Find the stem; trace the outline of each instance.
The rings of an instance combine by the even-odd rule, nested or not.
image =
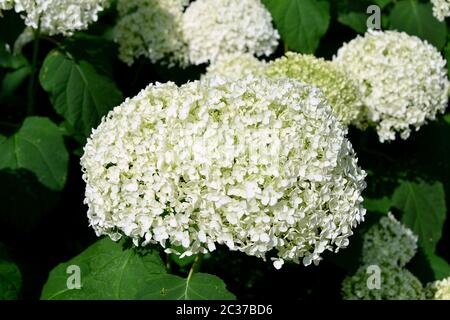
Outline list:
[[[189,271],[188,278],[187,276],[187,281],[189,281],[193,274],[198,268],[203,256],[203,254],[199,253],[194,260],[194,261]]]
[[[33,47],[32,59],[31,72],[31,76],[29,82],[28,88],[28,92],[27,115],[29,116],[33,115],[35,110],[35,106],[36,84],[36,75],[38,59],[39,47],[40,27],[39,25],[37,29],[34,34]]]
[[[166,269],[168,273],[170,273],[172,268],[171,267],[171,263],[170,254],[167,254],[166,252]]]
[[[42,34],[39,38],[39,39],[48,41],[49,42],[57,46],[57,47],[61,47],[61,43],[57,41],[52,38],[47,36],[42,36]]]
[[[288,52],[289,50],[287,42],[284,42],[284,53]]]

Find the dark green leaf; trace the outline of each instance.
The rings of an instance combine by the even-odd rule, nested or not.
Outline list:
[[[12,96],[14,93],[31,73],[31,70],[29,66],[25,66],[16,70],[8,72],[5,76],[1,84],[0,91],[0,99],[3,98]]]
[[[417,253],[408,265],[408,268],[424,283],[433,282],[431,281],[440,280],[450,276],[450,266],[444,259],[437,255],[433,253],[429,253],[420,248]]]
[[[327,32],[330,20],[330,7],[328,2],[313,0],[264,0],[263,2],[271,13],[275,24],[283,40],[287,45],[289,49],[304,53],[314,53],[318,46],[322,36]]]
[[[11,261],[7,253],[6,247],[0,243],[0,300],[13,300],[18,298],[20,293],[22,282],[21,274],[19,269],[14,262]]]
[[[392,201],[388,197],[384,197],[377,199],[373,199],[365,197],[364,200],[364,206],[368,211],[373,212],[377,212],[387,214],[389,210],[391,207]]]
[[[445,22],[440,22],[433,16],[431,3],[420,3],[416,0],[403,0],[396,3],[390,15],[391,28],[400,31],[404,31],[411,35],[414,35],[428,41],[440,50],[444,47],[446,40],[446,36],[447,32]]]
[[[152,277],[147,283],[145,289],[138,294],[137,298],[145,300],[231,300],[236,299],[234,295],[227,291],[224,282],[219,278],[213,275],[200,273],[195,273],[189,278],[183,278],[169,274],[163,274]]]
[[[382,9],[388,5],[389,4],[393,2],[393,0],[374,0],[372,1]]]
[[[1,205],[0,216],[0,225],[5,228],[21,233],[25,232],[29,232],[34,229],[45,215],[47,213],[57,205],[60,194],[45,187],[38,181],[36,175],[26,170],[7,170],[0,170],[0,201]]]
[[[351,28],[357,32],[362,34],[366,32],[367,30],[367,20],[368,16],[366,14],[362,13],[354,12],[349,12],[351,13],[340,14],[338,17],[338,21],[342,24],[347,26]]]
[[[104,238],[98,241],[76,257],[65,263],[59,265],[50,272],[49,278],[44,287],[41,298],[47,300],[52,299],[57,300],[76,299],[74,300],[134,299],[137,293],[147,286],[146,281],[157,274],[165,273],[165,270],[162,261],[157,252],[148,253],[144,255],[140,254],[133,249],[124,249],[122,244],[111,241],[109,238]],[[81,273],[81,289],[69,289],[67,283],[70,276],[67,272],[69,266],[79,266]]]
[[[439,182],[429,184],[423,181],[417,182],[402,181],[399,187],[395,190],[392,200],[392,205],[403,212],[401,221],[412,230],[415,234],[419,236],[419,245],[428,252],[434,253],[437,243],[441,237],[446,214],[445,195],[443,185]]]
[[[2,42],[0,42],[0,67],[4,68],[17,69],[25,66],[29,64],[25,57],[21,54],[15,54],[11,53],[6,44]]]
[[[33,172],[42,184],[52,190],[63,190],[67,178],[68,158],[68,153],[65,147],[63,137],[58,127],[47,118],[33,117],[29,117],[24,122],[19,131],[0,145],[0,169],[10,169],[15,170],[24,169]]]
[[[43,87],[50,95],[52,103],[56,111],[68,121],[78,132],[82,133],[86,136],[90,135],[92,128],[96,127],[100,122],[101,118],[114,107],[120,104],[123,98],[121,93],[111,79],[103,75],[99,74],[93,66],[84,60],[76,61],[68,55],[58,51],[53,51],[46,58],[40,74],[40,80]]]
[[[450,266],[447,262],[447,261],[440,257],[434,254],[426,254],[427,260],[428,260],[434,275],[435,280],[440,280],[445,278],[450,277]]]
[[[112,77],[113,73],[113,61],[117,56],[117,51],[115,43],[111,41],[108,41],[101,37],[100,37],[80,33],[66,39],[63,44],[65,50],[77,61],[85,61],[92,65],[100,74]]]

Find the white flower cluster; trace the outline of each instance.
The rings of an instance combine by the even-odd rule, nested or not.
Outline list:
[[[445,110],[448,100],[449,82],[447,78],[446,62],[436,48],[414,36],[394,31],[375,31],[371,30],[363,37],[358,37],[340,48],[334,60],[336,64],[348,72],[350,76],[356,81],[361,92],[364,105],[363,111],[366,121],[377,128],[380,141],[394,140],[397,131],[403,139],[408,139],[412,126],[417,130],[428,120],[435,120],[436,114],[441,113]]]
[[[258,56],[269,55],[274,51],[278,44],[279,35],[272,25],[271,15],[259,0],[197,0],[191,3],[187,0],[118,0],[119,20],[115,28],[114,37],[119,46],[121,59],[128,64],[132,64],[136,58],[143,56],[149,58],[152,63],[159,62],[170,66],[177,65],[185,67],[191,64],[197,65],[216,61],[226,56],[247,53]]]
[[[427,291],[427,297],[428,299],[437,300],[450,300],[450,277],[440,280],[428,284],[426,289]]]
[[[13,8],[14,6],[14,0],[0,0],[0,16],[1,14],[1,10],[8,10]]]
[[[0,9],[10,9],[14,7],[15,11],[21,14],[25,20],[25,24],[32,29],[36,29],[39,27],[42,33],[50,35],[60,34],[67,35],[71,35],[74,31],[79,30],[86,29],[90,23],[98,20],[98,13],[104,9],[109,4],[109,0],[19,0],[7,1],[0,1]]]
[[[267,253],[276,254],[271,258],[278,269],[287,260],[306,265],[319,262],[325,249],[335,251],[348,245],[352,231],[364,218],[361,193],[365,186],[365,172],[360,169],[350,143],[345,136],[345,131],[320,91],[292,80],[279,81],[250,77],[238,82],[219,77],[208,80],[192,82],[179,87],[172,83],[151,85],[109,113],[87,141],[81,161],[87,186],[85,202],[89,205],[88,215],[90,223],[98,235],[105,234],[116,240],[124,235],[132,238],[136,246],[157,243],[166,248],[166,252],[180,254],[172,247],[183,246],[183,256],[215,250],[217,244],[265,259]]]
[[[389,299],[387,300],[398,299],[402,300],[409,299],[425,299],[425,291],[419,279],[403,267],[410,261],[415,254],[417,249],[417,238],[412,231],[397,221],[393,215],[389,212],[388,216],[380,219],[379,223],[371,227],[364,236],[362,254],[362,265],[353,276],[346,278],[342,284],[342,293],[344,299],[365,299],[372,300]],[[367,284],[368,280],[372,273],[368,271],[369,266],[375,266],[379,267],[381,271],[380,278],[380,288],[377,289],[369,288]]]
[[[186,66],[188,62],[187,60],[186,47],[182,38],[181,31],[181,20],[184,8],[188,5],[190,0],[119,0],[117,6],[119,16],[119,20],[114,30],[114,39],[119,45],[119,58],[128,64],[131,65],[135,59],[141,56],[149,58],[152,63],[158,62],[172,66],[176,64],[182,66]]]
[[[395,219],[395,218],[390,212],[388,216],[380,219],[379,223],[370,228],[364,236],[363,245],[363,251],[362,262],[365,264],[374,264],[379,263],[392,265],[398,267],[403,267],[411,260],[416,253],[417,249],[417,243],[418,237],[413,234],[412,230],[408,228]]]
[[[431,1],[433,5],[433,15],[440,21],[444,21],[446,17],[450,17],[450,0],[431,0]]]
[[[316,86],[324,92],[339,119],[346,125],[355,122],[360,114],[361,108],[361,97],[358,89],[356,85],[347,75],[334,64],[321,58],[317,58],[312,55],[305,55],[292,52],[288,52],[285,56],[270,62],[267,67],[267,76],[272,77],[286,77],[294,79],[310,85]]]
[[[276,48],[278,44],[279,35],[272,25],[272,19],[271,15],[261,2],[260,0],[196,0],[187,9],[183,17],[183,21],[182,25],[184,38],[188,46],[188,50],[191,63],[197,65],[210,62],[214,62],[219,56],[231,54],[237,52],[243,53],[247,52],[257,56],[270,55]]]
[[[244,78],[251,75],[260,77],[264,76],[266,72],[267,64],[263,61],[258,60],[257,58],[252,55],[248,53],[237,53],[219,57],[216,61],[207,68],[207,73],[201,77],[204,79],[218,76],[223,77],[239,79]]]
[[[381,272],[380,277],[381,282],[379,288],[369,288],[367,283],[370,276],[372,276],[371,269],[368,269],[368,266],[361,266],[353,276],[345,279],[342,284],[342,290],[343,298],[347,300],[421,300],[425,299],[424,288],[420,281],[409,271],[405,269],[389,266],[380,265]]]

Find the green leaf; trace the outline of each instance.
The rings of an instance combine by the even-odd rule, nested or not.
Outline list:
[[[428,41],[440,50],[443,48],[446,42],[446,38],[447,32],[445,22],[440,22],[433,16],[431,3],[420,3],[416,0],[403,0],[396,3],[390,14],[390,19],[391,23],[390,28],[400,31],[404,31],[411,35],[414,35]]]
[[[343,14],[339,14],[338,19],[338,21],[342,24],[347,26],[351,28],[357,32],[362,34],[366,32],[367,30],[367,20],[368,16],[367,15],[363,13],[353,12]]]
[[[365,197],[364,200],[364,206],[368,211],[373,212],[377,212],[387,214],[390,208],[392,203],[391,199],[385,196],[385,197],[380,198],[378,199],[374,199]]]
[[[21,54],[15,54],[11,53],[6,44],[2,42],[0,42],[0,67],[4,68],[17,69],[25,66],[29,64],[25,57]]]
[[[64,49],[66,51],[77,61],[85,61],[92,65],[100,74],[110,77],[113,75],[113,62],[117,55],[117,50],[116,45],[113,41],[108,41],[101,37],[80,33],[78,33],[71,37],[65,39],[63,43]]]
[[[53,190],[62,190],[66,182],[68,165],[68,153],[65,147],[63,137],[58,127],[47,118],[35,117],[30,117],[25,119],[24,123],[18,132],[0,145],[0,169],[9,169],[16,170],[23,169],[31,171],[43,185]]]
[[[36,175],[27,170],[15,170],[5,169],[0,171],[0,201],[1,205],[0,216],[0,225],[4,228],[16,233],[27,233],[34,229],[48,212],[56,207],[60,198],[60,193],[49,189],[40,183],[37,179]]]
[[[425,283],[446,278],[450,276],[450,265],[442,258],[436,254],[427,252],[420,248],[417,253],[408,265],[408,269],[416,275],[417,275],[422,282]]]
[[[134,299],[137,293],[146,287],[145,281],[156,275],[165,272],[164,265],[157,252],[142,254],[131,248],[124,249],[122,243],[118,243],[114,242],[108,238],[103,238],[95,243],[79,255],[67,262],[59,265],[51,271],[47,282],[44,287],[41,298],[47,300],[53,299],[56,300],[76,299],[74,300]],[[79,266],[81,273],[81,289],[69,289],[67,283],[70,276],[67,272],[69,266]]]
[[[442,235],[442,231],[446,215],[445,195],[443,186],[440,182],[436,182],[429,184],[423,181],[417,182],[402,181],[399,186],[394,192],[392,200],[393,206],[402,211],[403,213],[401,221],[413,231],[419,238],[419,245],[425,250],[434,254],[436,246]]]
[[[18,298],[20,293],[22,283],[22,279],[21,274],[19,269],[15,263],[11,261],[7,253],[6,247],[0,243],[0,300],[13,300]]]
[[[94,67],[89,63],[83,60],[77,61],[70,55],[57,51],[52,51],[46,58],[40,73],[40,82],[44,89],[49,92],[52,103],[56,111],[68,121],[78,132],[82,133],[86,136],[90,135],[92,128],[96,127],[100,122],[102,117],[114,107],[120,104],[123,98],[121,93],[111,79],[98,73]]]
[[[223,281],[219,278],[213,275],[201,273],[195,273],[189,278],[183,278],[169,274],[163,274],[152,277],[147,283],[146,288],[137,295],[137,299],[150,300],[234,300],[235,296],[226,290],[226,287]]]
[[[11,97],[14,93],[31,73],[31,68],[27,65],[16,70],[8,72],[5,76],[1,84],[0,91],[0,98]]]
[[[264,0],[263,2],[271,13],[275,24],[282,38],[289,48],[296,51],[304,53],[314,53],[319,45],[320,39],[324,36],[328,29],[330,21],[330,7],[328,2],[313,0]]]
[[[372,1],[382,9],[388,5],[389,4],[393,2],[393,0],[374,0]]]
[[[450,266],[447,261],[440,257],[434,254],[429,254],[425,253],[430,265],[434,275],[435,280],[440,280],[445,278],[450,277]]]

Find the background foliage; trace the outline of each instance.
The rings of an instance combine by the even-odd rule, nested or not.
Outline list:
[[[198,79],[206,66],[168,69],[141,59],[130,68],[117,60],[117,48],[110,38],[117,14],[112,6],[87,32],[79,32],[70,38],[42,37],[36,42],[27,44],[19,54],[13,55],[6,49],[5,44],[11,47],[24,28],[22,20],[12,11],[4,12],[0,22],[0,299],[152,299],[156,298],[197,299],[269,298],[310,299],[340,299],[340,286],[343,278],[358,268],[362,235],[369,226],[390,210],[419,236],[419,253],[407,267],[423,282],[450,276],[450,219],[446,219],[450,198],[450,113],[424,127],[407,140],[380,144],[373,130],[361,132],[351,128],[350,139],[357,152],[361,166],[369,173],[364,205],[368,210],[366,221],[352,238],[350,247],[337,254],[328,254],[318,267],[287,264],[278,272],[270,263],[222,248],[204,257],[201,265],[193,257],[182,259],[162,255],[157,247],[135,251],[127,241],[115,243],[107,239],[98,240],[88,225],[79,160],[86,138],[104,115],[126,97],[133,96],[149,83],[172,81],[179,83]],[[311,54],[330,59],[343,43],[366,31],[367,7],[374,3],[382,8],[382,28],[401,30],[429,41],[450,59],[450,45],[446,23],[434,19],[429,1],[408,0],[263,0],[271,14],[283,40],[273,57],[281,56],[286,49]],[[73,264],[80,265],[83,271],[83,289],[68,291],[66,287],[66,267]],[[192,268],[202,273],[189,273]]]

